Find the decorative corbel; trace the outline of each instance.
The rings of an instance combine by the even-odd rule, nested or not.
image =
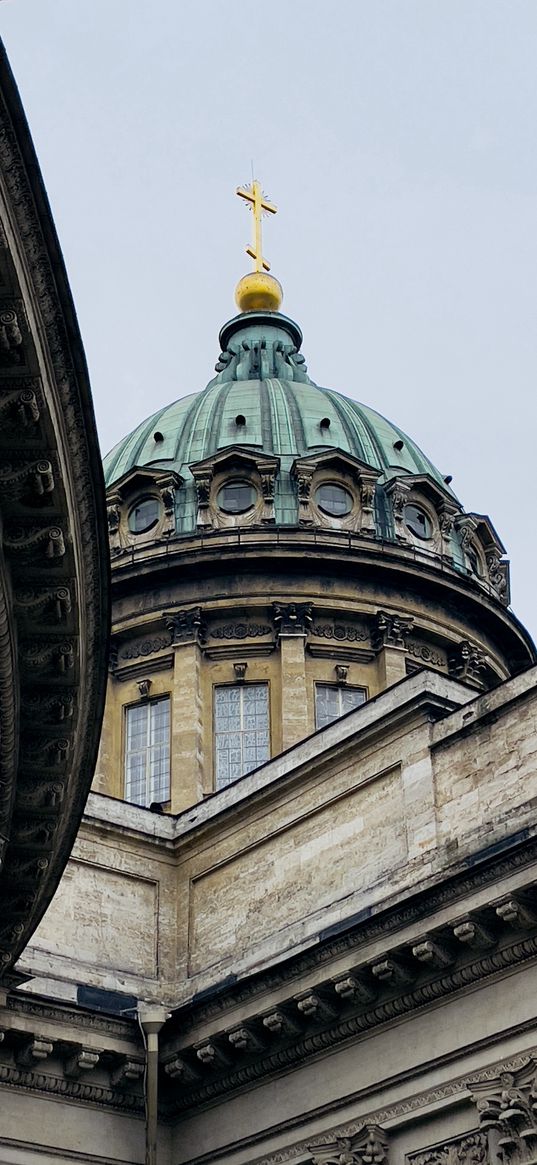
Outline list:
[[[175,533],[175,501],[176,485],[177,479],[175,475],[160,478],[156,483],[157,487],[159,491],[162,503],[164,516],[162,530],[162,534],[171,534]]]
[[[110,548],[112,553],[117,553],[121,548],[120,534],[121,512],[121,497],[119,493],[115,492],[107,495],[107,510],[108,528]]]
[[[276,474],[274,469],[270,468],[260,468],[260,473],[261,489],[263,500],[263,512],[261,520],[263,524],[269,525],[273,525],[275,521],[274,500],[275,478]]]
[[[298,508],[298,516],[299,524],[308,526],[313,524],[313,514],[311,508],[311,494],[314,468],[309,462],[297,460],[293,467],[293,471],[297,486]]]
[[[360,523],[360,533],[367,536],[376,534],[375,512],[374,508],[375,498],[376,482],[379,475],[377,471],[369,471],[363,468],[359,473],[358,480],[361,506]]]
[[[410,485],[400,478],[394,478],[385,484],[384,489],[391,502],[395,533],[396,537],[402,541],[408,541],[408,536],[404,520],[404,508],[407,503],[411,489]]]
[[[101,1053],[92,1048],[81,1046],[76,1046],[67,1057],[64,1068],[66,1077],[74,1080],[78,1079],[82,1074],[92,1070],[98,1065]]]
[[[489,582],[497,597],[504,605],[509,605],[510,597],[509,562],[502,561],[497,551],[491,550],[486,556],[486,560]]]
[[[194,474],[194,479],[196,491],[198,508],[197,519],[197,527],[207,527],[211,526],[210,507],[210,499],[212,476],[212,472],[207,471],[202,474]]]

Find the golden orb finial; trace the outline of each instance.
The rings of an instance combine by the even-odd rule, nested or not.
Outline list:
[[[243,198],[253,213],[253,242],[251,246],[246,247],[246,253],[253,259],[254,271],[240,279],[236,289],[235,298],[240,311],[245,312],[262,310],[278,311],[283,298],[282,286],[273,276],[269,275],[270,265],[262,255],[261,219],[263,214],[276,214],[277,208],[263,193],[259,183],[255,178],[250,186],[237,188],[236,194]]]
[[[235,293],[235,300],[240,311],[245,312],[262,310],[273,311],[278,311],[281,305],[283,297],[283,290],[277,279],[264,271],[254,271],[242,277],[237,285]]]

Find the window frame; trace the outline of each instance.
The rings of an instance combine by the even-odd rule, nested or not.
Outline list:
[[[259,679],[261,680],[249,680],[245,682],[219,683],[213,684],[212,695],[212,742],[213,764],[213,784],[215,791],[220,791],[267,762],[272,756],[271,707],[270,680]],[[243,770],[240,774],[218,784],[218,759],[217,736],[226,734],[216,728],[216,709],[217,691],[235,689],[241,693],[241,723],[243,716],[242,706],[243,702],[242,692],[253,687],[261,687],[265,689],[266,695],[266,729],[268,738],[266,758],[258,761],[252,768]],[[241,736],[241,769],[243,764],[243,744],[242,737],[249,731],[258,731],[241,728],[237,730]],[[229,730],[229,734],[234,730]]]
[[[216,491],[216,504],[221,513],[228,517],[235,518],[251,513],[259,502],[259,491],[253,481],[246,477],[238,477],[227,478],[218,485]],[[247,507],[239,510],[231,510],[224,506],[220,501],[220,495],[228,488],[235,486],[246,486],[252,491],[253,497]]]
[[[153,494],[145,494],[135,499],[130,505],[126,514],[127,528],[130,535],[135,538],[139,538],[148,534],[156,528],[162,519],[162,502],[160,498]],[[156,516],[149,525],[139,530],[133,529],[131,525],[131,518],[135,511],[140,508],[148,502],[152,502],[156,505],[157,512]]]
[[[127,802],[147,809],[153,804],[167,804],[171,798],[171,723],[172,701],[170,692],[164,692],[151,698],[133,702],[124,706],[123,731],[123,799]],[[151,717],[151,707],[167,702],[168,714],[167,739],[166,738],[168,767],[167,772],[166,797],[157,798],[151,794],[157,791],[155,786],[151,787],[151,772],[150,768],[151,750],[159,747],[150,745]],[[130,756],[145,751],[145,793],[146,797],[145,801],[134,800],[129,787],[129,779],[128,764]],[[147,740],[145,750],[128,748],[129,732],[128,720],[130,715],[135,709],[148,709],[147,726],[146,725]]]
[[[366,686],[357,684],[346,684],[321,680],[316,680],[314,683],[314,709],[315,731],[319,731],[334,723],[343,716],[348,714],[367,702],[368,698],[368,690]],[[319,688],[331,689],[339,693],[340,695],[346,691],[361,692],[364,698],[352,708],[342,711],[336,717],[321,726],[318,722],[317,694]]]

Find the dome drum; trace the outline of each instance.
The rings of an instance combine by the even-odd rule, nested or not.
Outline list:
[[[114,648],[102,755],[118,753],[118,727],[129,717],[169,717],[169,806],[176,813],[245,771],[229,758],[246,732],[250,768],[306,737],[330,716],[339,715],[424,667],[452,676],[475,691],[488,691],[535,659],[533,644],[509,609],[509,568],[503,546],[488,517],[465,512],[446,479],[407,435],[370,408],[312,382],[300,351],[301,330],[278,312],[249,312],[232,320],[222,330],[217,375],[201,393],[184,398],[150,417],[111,452],[105,461],[114,599]],[[103,769],[102,790],[122,796],[120,768],[111,781]]]

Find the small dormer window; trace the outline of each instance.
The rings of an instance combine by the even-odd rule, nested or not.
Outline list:
[[[217,501],[219,506],[224,512],[232,514],[240,514],[245,512],[253,507],[257,500],[257,491],[250,482],[241,480],[227,482],[218,492]]]
[[[136,534],[146,533],[154,527],[159,520],[161,513],[161,507],[158,499],[153,497],[148,497],[140,501],[130,510],[128,518],[128,524],[130,532]]]
[[[431,539],[433,533],[433,529],[431,520],[425,511],[418,506],[413,504],[407,504],[404,509],[404,520],[408,530],[416,537],[425,540]]]
[[[316,489],[315,498],[316,503],[322,512],[331,516],[340,517],[347,515],[351,512],[353,505],[353,498],[349,491],[342,486],[334,483],[324,483]]]

